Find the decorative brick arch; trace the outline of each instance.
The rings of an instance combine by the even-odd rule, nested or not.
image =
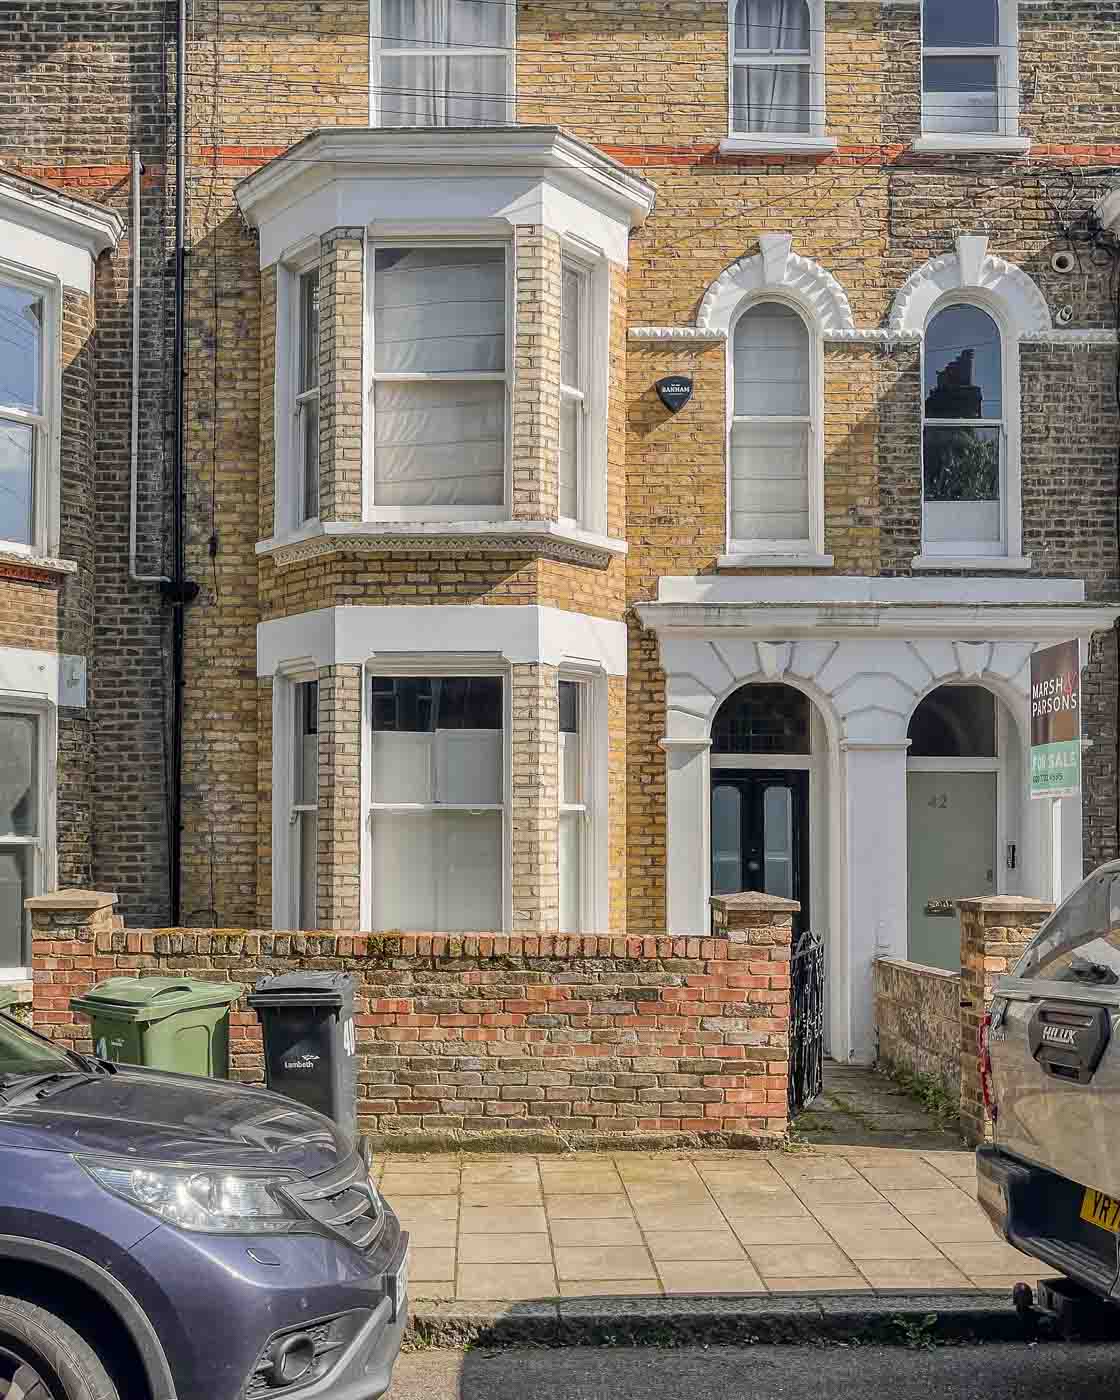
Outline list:
[[[740,259],[724,270],[709,286],[701,302],[695,327],[702,332],[727,334],[735,312],[745,297],[764,291],[779,291],[799,303],[820,333],[853,332],[855,327],[848,297],[839,281],[816,261],[792,252],[792,235],[770,232],[759,237],[760,253]]]
[[[987,252],[987,238],[979,234],[956,238],[956,252],[927,261],[910,276],[895,296],[889,319],[889,329],[895,333],[923,333],[931,310],[946,293],[975,289],[981,297],[996,304],[1003,313],[1008,329],[1017,339],[1047,331],[1052,327],[1051,315],[1045,298],[1035,281],[1019,267]]]

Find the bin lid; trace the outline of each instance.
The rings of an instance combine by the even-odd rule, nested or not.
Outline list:
[[[240,983],[210,981],[169,976],[130,977],[122,976],[108,979],[97,984],[84,995],[71,1000],[70,1009],[89,1015],[102,1015],[118,1021],[151,1022],[185,1010],[226,1005],[238,1000],[245,990]]]
[[[20,991],[16,988],[9,986],[0,986],[0,1010],[17,1003],[22,999]]]
[[[349,974],[341,972],[309,972],[296,971],[259,978],[247,999],[249,1007],[306,1006],[321,1006],[341,1008],[348,1002],[352,1002],[354,991],[354,978]]]

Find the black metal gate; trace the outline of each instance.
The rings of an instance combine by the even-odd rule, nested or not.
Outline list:
[[[823,1061],[825,957],[823,941],[807,928],[796,940],[791,959],[791,1006],[788,1102],[791,1119],[811,1103],[822,1090]]]

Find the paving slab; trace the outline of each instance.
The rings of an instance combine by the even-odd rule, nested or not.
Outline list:
[[[506,1312],[571,1304],[588,1308],[667,1306],[710,1309],[720,1295],[734,1296],[738,1308],[769,1299],[771,1308],[818,1296],[834,1309],[845,1292],[855,1308],[916,1291],[961,1299],[1009,1299],[1012,1284],[1051,1272],[999,1240],[975,1201],[975,1158],[949,1130],[929,1119],[885,1079],[866,1070],[829,1066],[821,1111],[831,1116],[831,1132],[796,1133],[789,1151],[593,1152],[486,1156],[462,1153],[385,1156],[376,1165],[382,1188],[413,1236],[412,1297],[416,1307],[504,1308]],[[900,1130],[897,1122],[917,1115],[921,1128]]]

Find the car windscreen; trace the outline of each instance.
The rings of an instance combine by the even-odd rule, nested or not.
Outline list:
[[[1109,874],[1091,876],[1066,900],[1042,927],[1013,972],[1018,978],[1075,983],[1081,986],[1111,986],[1120,984],[1120,877]]]
[[[66,1052],[39,1038],[10,1018],[0,1015],[0,1076],[78,1071],[81,1065]]]

